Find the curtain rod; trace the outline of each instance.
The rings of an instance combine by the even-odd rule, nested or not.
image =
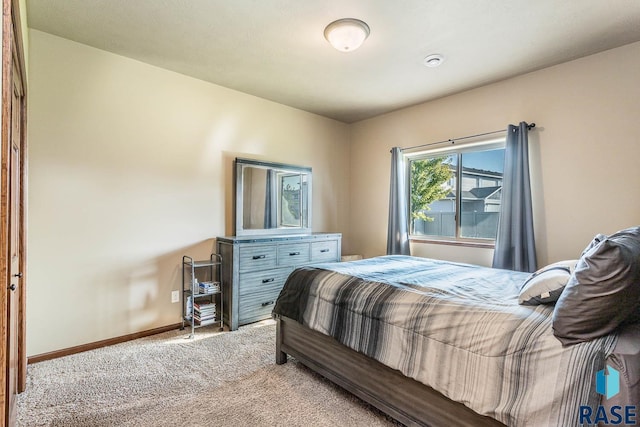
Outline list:
[[[483,133],[462,137],[450,139],[442,141],[424,144],[408,147],[400,148],[401,151],[408,150],[430,146],[435,145],[447,143],[455,144],[456,140],[461,140],[473,138],[490,135],[503,132],[506,132],[506,129],[502,130],[499,130]],[[532,123],[527,125],[528,131],[536,127],[536,123]]]

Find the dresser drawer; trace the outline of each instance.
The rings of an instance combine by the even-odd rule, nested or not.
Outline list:
[[[292,267],[242,273],[239,276],[239,295],[242,296],[255,292],[259,292],[268,289],[282,288],[289,274],[293,271]]]
[[[266,287],[262,289],[240,297],[238,311],[238,319],[241,324],[247,323],[271,317],[271,313],[273,309],[282,287],[282,285],[275,287]]]
[[[311,262],[321,262],[338,261],[338,242],[334,240],[330,241],[314,242],[311,245]]]
[[[277,255],[278,266],[293,266],[308,263],[310,259],[310,243],[292,243],[290,244],[283,244],[278,246]]]
[[[276,245],[260,245],[258,246],[247,246],[239,248],[239,272],[248,271],[254,271],[276,267]]]

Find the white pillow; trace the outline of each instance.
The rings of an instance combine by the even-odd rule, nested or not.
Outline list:
[[[574,271],[576,265],[579,260],[568,260],[554,263],[540,269],[530,275],[520,287],[519,304],[526,305],[535,305],[551,303],[557,301]]]

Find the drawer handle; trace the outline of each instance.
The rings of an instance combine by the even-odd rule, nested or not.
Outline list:
[[[262,259],[266,258],[266,255],[256,255],[254,256],[253,257],[254,260]]]
[[[320,252],[323,253],[329,252],[329,249],[321,249]]]
[[[272,282],[276,279],[274,278],[270,278],[268,279],[264,279],[263,278],[262,283],[267,283]]]
[[[262,303],[262,305],[263,307],[268,306],[274,304],[275,301],[270,301]]]
[[[295,256],[300,255],[300,252],[291,252],[290,251],[289,256]]]

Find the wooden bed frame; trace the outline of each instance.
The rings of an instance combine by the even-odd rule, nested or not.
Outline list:
[[[333,338],[312,330],[289,318],[279,315],[276,319],[276,364],[284,364],[287,360],[287,355],[294,357],[306,366],[330,380],[407,426],[503,426],[505,425],[491,418],[478,414],[462,404],[451,400],[432,388],[405,376],[401,373],[378,362],[341,344]]]

